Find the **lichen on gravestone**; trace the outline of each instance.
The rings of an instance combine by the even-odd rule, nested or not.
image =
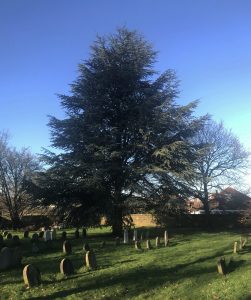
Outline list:
[[[65,275],[68,276],[73,274],[74,272],[74,268],[72,263],[70,259],[66,258],[65,258],[61,260],[60,265],[60,272]]]
[[[32,287],[37,286],[41,284],[41,275],[39,269],[33,265],[29,264],[30,265],[26,265],[23,270],[23,279],[26,286],[27,287]]]

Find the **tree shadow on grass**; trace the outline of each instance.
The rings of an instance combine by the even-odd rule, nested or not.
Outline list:
[[[140,295],[140,294],[149,292],[154,289],[159,287],[166,283],[172,284],[178,281],[188,278],[196,278],[207,274],[214,273],[216,276],[216,259],[221,255],[223,251],[219,251],[213,255],[200,258],[184,264],[178,264],[173,267],[163,266],[161,267],[149,265],[137,267],[121,274],[114,276],[103,274],[96,273],[95,280],[90,276],[86,276],[84,281],[78,282],[81,286],[56,292],[50,295],[30,298],[34,300],[45,299],[52,299],[69,296],[84,291],[89,292],[94,290],[103,289],[123,284],[123,289],[119,295],[115,295],[109,296],[109,299],[115,299],[122,296],[128,298]],[[215,259],[215,265],[211,264],[207,267],[196,265],[213,259]],[[244,262],[238,262],[230,267],[232,271],[241,265]],[[57,281],[53,282],[57,284]]]

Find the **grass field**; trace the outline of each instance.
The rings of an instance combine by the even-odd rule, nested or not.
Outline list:
[[[0,299],[110,299],[211,299],[244,300],[251,299],[251,246],[248,242],[245,248],[237,254],[233,254],[233,242],[239,240],[241,233],[231,232],[220,232],[216,233],[200,232],[172,232],[170,246],[165,248],[162,243],[159,249],[146,250],[144,241],[142,245],[143,251],[135,250],[133,244],[114,247],[114,239],[109,236],[109,228],[89,230],[87,241],[94,250],[96,254],[98,265],[98,269],[94,271],[87,271],[83,266],[83,240],[74,238],[73,230],[67,231],[73,246],[73,254],[69,256],[75,266],[75,274],[67,278],[59,273],[59,263],[64,256],[62,252],[62,240],[55,241],[51,249],[35,255],[31,253],[31,242],[22,240],[22,246],[24,250],[23,265],[32,263],[40,268],[42,279],[42,285],[28,290],[24,286],[22,276],[22,267],[0,273]],[[225,276],[217,274],[216,264],[218,256],[224,256],[228,262],[232,256],[233,260],[229,268],[229,273]],[[152,245],[155,246],[156,229],[152,229]],[[100,245],[104,239],[107,245],[100,249]]]

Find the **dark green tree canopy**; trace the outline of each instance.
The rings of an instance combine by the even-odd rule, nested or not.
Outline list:
[[[178,82],[174,71],[168,70],[159,76],[154,69],[154,64],[156,60],[156,53],[151,45],[140,35],[136,32],[122,28],[112,35],[98,38],[91,48],[90,58],[79,65],[79,76],[71,85],[71,95],[60,95],[61,103],[67,116],[63,121],[51,116],[49,124],[51,129],[52,145],[64,151],[59,155],[47,155],[46,159],[52,167],[47,173],[52,177],[56,175],[69,178],[74,185],[74,189],[81,191],[77,200],[80,206],[88,197],[81,197],[81,193],[87,189],[103,191],[105,201],[98,202],[104,212],[111,217],[114,233],[120,233],[127,199],[144,192],[147,184],[153,185],[148,178],[166,173],[173,188],[178,187],[173,181],[184,175],[194,157],[194,152],[188,141],[202,124],[203,118],[197,119],[192,115],[197,103],[191,103],[186,106],[180,106],[175,102],[178,95]],[[70,194],[66,197],[69,204],[74,201]],[[65,188],[71,191],[72,187],[66,184]],[[65,202],[61,207],[66,207]]]

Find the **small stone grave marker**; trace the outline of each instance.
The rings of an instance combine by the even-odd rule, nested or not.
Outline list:
[[[150,240],[146,240],[146,249],[151,250],[149,249],[153,249],[152,248]]]
[[[135,241],[135,249],[137,250],[141,250],[141,245],[140,241]]]
[[[65,258],[61,260],[60,265],[60,272],[65,275],[68,276],[73,274],[74,272],[74,268],[72,263],[70,259],[66,258]]]
[[[236,242],[238,241],[234,242],[234,247],[233,252],[235,255],[238,251],[237,250],[238,242]]]
[[[124,244],[128,244],[129,240],[128,233],[128,229],[124,229]]]
[[[219,274],[224,275],[226,274],[226,266],[225,259],[222,257],[220,257],[217,262],[217,266],[218,272]]]
[[[9,232],[6,236],[6,238],[10,240],[11,238],[12,240],[12,234],[10,233]]]
[[[35,286],[40,285],[41,283],[41,277],[40,272],[38,268],[30,264],[28,265],[26,265],[23,270],[23,277],[25,285],[29,288]]]
[[[159,248],[160,244],[160,239],[157,235],[156,240],[156,248]]]
[[[169,243],[168,232],[169,231],[165,230],[164,235],[164,243],[165,247],[167,247]]]
[[[138,237],[136,236],[138,236],[137,231],[137,229],[134,229],[133,236],[133,241],[137,241]]]
[[[65,241],[67,237],[67,234],[64,230],[62,233],[62,240]]]
[[[92,269],[96,269],[97,267],[96,257],[94,252],[91,250],[89,251],[87,251],[86,256],[86,267]]]
[[[67,255],[71,254],[72,252],[72,246],[70,242],[71,241],[66,241],[68,240],[64,241],[63,246],[63,253]]]
[[[28,238],[29,236],[29,231],[27,230],[25,231],[24,232],[24,238]]]
[[[36,233],[35,232],[32,236],[31,240],[33,241],[31,242],[37,242],[39,238],[38,234]]]
[[[87,232],[86,228],[83,228],[82,231],[82,238],[86,238],[87,236]]]

